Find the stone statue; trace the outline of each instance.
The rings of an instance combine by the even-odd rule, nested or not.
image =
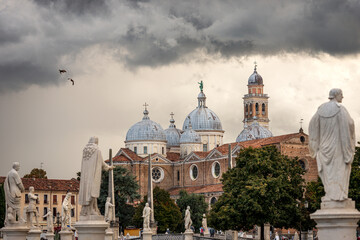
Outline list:
[[[79,204],[82,206],[80,214],[82,216],[88,216],[92,215],[101,216],[100,212],[97,205],[97,199],[100,193],[101,175],[102,170],[110,170],[114,168],[114,166],[109,166],[104,162],[102,157],[101,152],[98,147],[98,137],[91,137],[88,143],[83,151],[83,156],[81,170],[81,175],[79,195]]]
[[[52,233],[53,231],[53,220],[52,211],[50,210],[42,217],[45,218],[46,216],[47,220],[47,231],[48,233]]]
[[[35,217],[36,222],[36,226],[39,227],[38,217],[38,213],[36,207],[36,202],[38,198],[39,197],[34,194],[34,187],[30,186],[32,187],[29,187],[29,195],[28,193],[29,204],[26,209],[26,216],[28,227],[34,228],[33,220]]]
[[[105,221],[108,222],[115,220],[113,218],[113,208],[116,206],[111,203],[111,197],[107,197],[107,200],[105,206]]]
[[[23,222],[23,220],[21,217],[20,211],[21,199],[21,193],[25,191],[25,190],[18,172],[20,169],[20,165],[18,162],[14,162],[12,168],[7,175],[6,180],[5,178],[4,186],[6,205],[6,215],[4,225],[7,226],[16,223],[20,220]]]
[[[143,211],[143,216],[142,214],[143,220],[143,229],[150,229],[150,219],[152,210],[149,206],[149,203],[146,203],[144,208]]]
[[[188,230],[192,231],[191,228],[192,223],[190,211],[190,206],[187,206],[187,208],[185,212],[185,220],[184,218],[185,224],[185,230],[188,231]]]
[[[204,229],[204,233],[208,233],[209,231],[207,225],[207,223],[206,214],[203,214],[202,222],[202,226]]]
[[[71,228],[71,210],[73,207],[71,203],[71,194],[72,193],[68,192],[65,197],[62,204],[61,214],[61,218],[62,222],[61,221],[62,229],[63,230],[70,230]]]
[[[201,82],[198,82],[200,90],[201,90],[202,93],[203,89],[203,81],[201,79]]]
[[[351,171],[351,165],[353,160],[355,149],[355,145],[354,122],[345,108],[340,103],[342,102],[343,96],[341,89],[332,89],[329,94],[330,101],[321,105],[311,120],[309,126],[309,144],[311,156],[315,158],[316,157],[319,175],[324,185],[325,195],[322,199],[322,201],[342,201],[348,199],[349,180]]]
[[[299,240],[299,236],[297,231],[296,230],[294,236],[293,240]]]

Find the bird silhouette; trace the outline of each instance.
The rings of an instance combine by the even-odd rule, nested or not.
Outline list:
[[[72,82],[72,85],[74,85],[74,80],[70,78],[67,79]]]
[[[59,69],[59,73],[62,74],[62,73],[66,73],[67,71],[63,69]]]

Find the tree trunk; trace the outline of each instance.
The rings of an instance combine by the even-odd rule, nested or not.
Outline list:
[[[261,226],[260,240],[265,240],[264,231],[264,223],[262,223]]]

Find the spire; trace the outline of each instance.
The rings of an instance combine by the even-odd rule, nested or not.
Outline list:
[[[303,133],[303,127],[302,129],[303,119],[300,119],[300,123],[299,121],[300,125],[299,133]]]
[[[257,62],[255,60],[254,65],[254,72],[257,72]]]
[[[147,120],[150,119],[148,115],[149,113],[148,109],[147,111],[147,106],[149,106],[145,101],[145,104],[143,105],[145,108],[143,113],[144,115],[143,120]]]
[[[172,111],[170,115],[171,116],[169,128],[176,128],[175,123],[174,125],[175,121],[173,117],[174,115],[174,114]]]

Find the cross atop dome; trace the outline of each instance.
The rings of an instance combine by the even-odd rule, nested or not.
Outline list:
[[[254,61],[254,72],[258,71],[257,70],[257,63],[258,62]]]
[[[149,112],[147,109],[147,106],[149,106],[145,101],[145,104],[143,105],[145,108],[144,112],[143,113],[144,115],[143,120],[150,119],[148,116]]]

